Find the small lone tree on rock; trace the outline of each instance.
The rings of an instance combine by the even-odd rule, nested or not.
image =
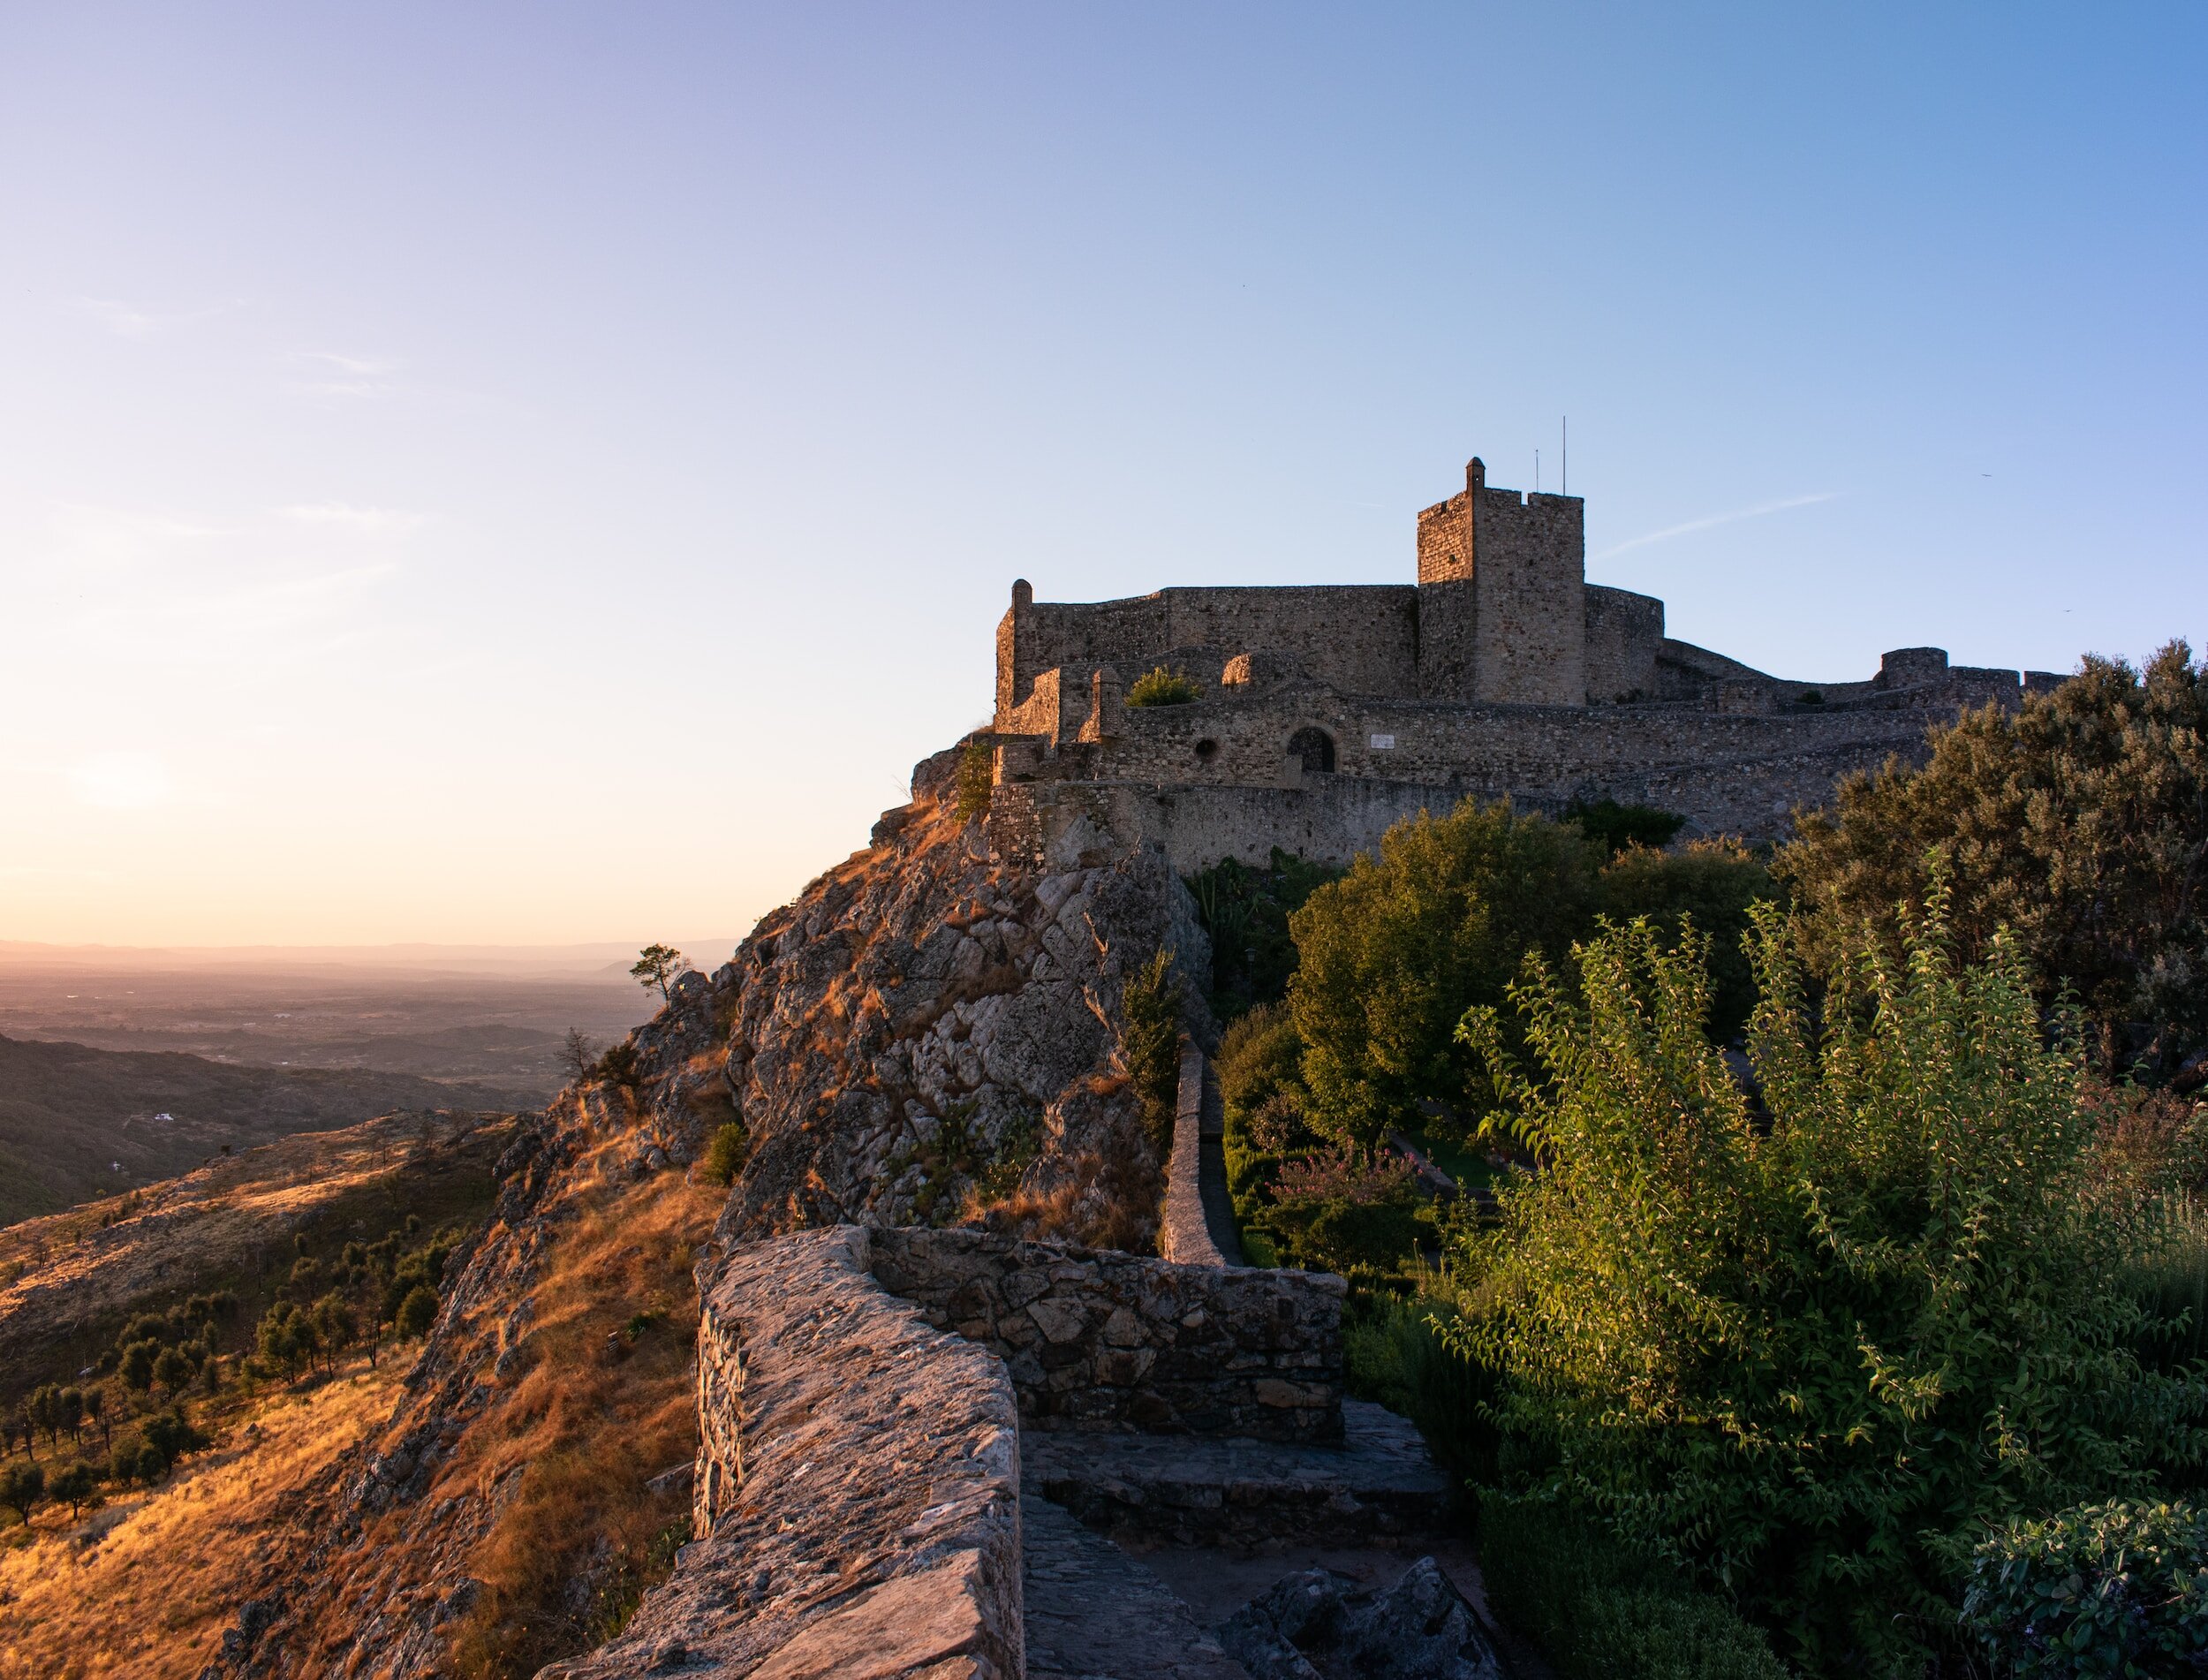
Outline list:
[[[692,966],[679,950],[669,945],[655,942],[641,949],[639,961],[629,971],[647,990],[655,986],[662,991],[663,1002],[671,1002],[671,985],[679,976],[691,971]]]

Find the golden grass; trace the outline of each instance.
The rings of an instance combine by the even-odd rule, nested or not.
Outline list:
[[[361,1365],[314,1389],[265,1394],[231,1416],[215,1451],[185,1461],[168,1482],[150,1493],[117,1501],[75,1523],[57,1509],[38,1513],[28,1545],[19,1525],[0,1537],[18,1543],[0,1554],[0,1675],[6,1680],[154,1680],[196,1675],[216,1652],[272,1534],[283,1528],[291,1503],[336,1456],[388,1417],[404,1364],[388,1359],[377,1372]]]
[[[486,1587],[457,1627],[452,1653],[458,1674],[484,1680],[530,1675],[548,1660],[587,1649],[616,1632],[643,1593],[670,1568],[674,1546],[688,1539],[688,1489],[653,1494],[648,1479],[694,1459],[697,1437],[692,1362],[699,1309],[691,1274],[693,1247],[709,1232],[722,1197],[664,1173],[640,1183],[586,1192],[581,1216],[563,1236],[537,1290],[532,1363],[489,1426],[474,1431],[447,1477],[486,1488],[516,1476],[511,1493],[468,1565]]]

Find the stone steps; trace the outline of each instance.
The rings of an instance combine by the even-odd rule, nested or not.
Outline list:
[[[1206,1546],[1251,1549],[1276,1544],[1396,1545],[1443,1535],[1451,1497],[1448,1479],[1433,1463],[1414,1425],[1376,1405],[1348,1400],[1342,1404],[1345,1440],[1331,1447],[1210,1436],[1024,1431],[1021,1441],[1023,1492],[1063,1507],[1091,1528],[1132,1546]]]

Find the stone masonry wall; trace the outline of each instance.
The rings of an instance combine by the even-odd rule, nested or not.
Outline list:
[[[1289,1442],[1340,1439],[1343,1377],[1341,1315],[1346,1284],[1326,1275],[1176,1264],[1113,1252],[1085,1250],[964,1230],[899,1229],[872,1233],[873,1270],[884,1287],[922,1305],[930,1321],[989,1348],[1006,1361],[1023,1418],[1031,1426],[1240,1435]]]
[[[1588,696],[1583,502],[1579,498],[1486,488],[1481,483],[1474,493],[1475,569],[1473,582],[1478,599],[1473,688],[1462,698],[1486,702],[1583,707]]]
[[[1098,664],[1111,664],[1130,683],[1171,650],[1210,649],[1217,664],[1251,648],[1294,653],[1312,672],[1344,692],[1408,695],[1418,692],[1418,591],[1410,586],[1318,586],[1304,587],[1168,588],[1148,596],[1101,603],[1015,603],[1001,626],[996,727],[1006,728],[1041,674],[1058,666],[1075,667],[1081,680]],[[1218,683],[1218,669],[1189,672],[1208,686]]]
[[[699,1408],[701,1434],[693,1541],[681,1549],[673,1576],[648,1595],[623,1634],[588,1656],[550,1666],[539,1680],[607,1680],[673,1671],[750,1675],[755,1680],[911,1676],[934,1680],[1015,1680],[1025,1672],[1019,1456],[1013,1394],[1001,1361],[971,1342],[931,1328],[911,1304],[886,1293],[870,1274],[867,1232],[839,1226],[750,1244],[699,1268],[706,1305],[699,1335]]]

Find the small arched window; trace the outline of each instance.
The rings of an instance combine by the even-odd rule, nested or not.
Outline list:
[[[1320,728],[1307,726],[1293,733],[1288,743],[1288,754],[1299,761],[1304,771],[1334,771],[1335,765],[1335,744],[1331,737]]]

